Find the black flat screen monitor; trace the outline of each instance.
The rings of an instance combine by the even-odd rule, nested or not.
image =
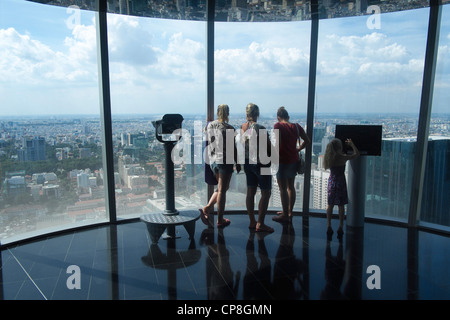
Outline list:
[[[336,125],[335,137],[339,139],[343,142],[344,153],[351,153],[353,149],[344,143],[348,139],[352,139],[355,145],[358,149],[361,155],[368,156],[381,156],[382,125]]]

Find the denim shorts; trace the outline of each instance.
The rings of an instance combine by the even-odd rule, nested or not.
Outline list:
[[[261,166],[257,164],[244,164],[244,171],[246,175],[247,185],[249,187],[255,187],[259,186],[261,190],[271,190],[272,186],[272,175],[262,175],[261,172]]]
[[[211,169],[216,175],[216,173],[223,174],[232,174],[233,172],[233,164],[218,164],[213,162],[213,163],[210,164]]]
[[[293,162],[295,163],[285,164],[280,163],[279,166],[278,171],[276,175],[277,179],[283,179],[294,178],[297,174],[297,162]]]

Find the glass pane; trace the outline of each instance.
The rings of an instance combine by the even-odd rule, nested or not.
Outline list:
[[[147,212],[157,212],[165,210],[165,159],[164,144],[156,140],[155,130],[152,122],[161,119],[164,114],[175,113],[181,114],[184,118],[182,125],[188,134],[183,139],[190,148],[194,148],[194,142],[201,143],[202,128],[205,124],[206,114],[206,68],[205,55],[206,27],[204,22],[142,18],[113,14],[108,14],[108,27],[113,135],[114,151],[117,217],[126,218],[139,216]],[[206,202],[206,186],[204,182],[203,163],[191,158],[184,163],[175,165],[175,205],[177,210],[198,208]]]
[[[16,239],[59,229],[106,220],[105,203],[105,191],[103,187],[102,151],[97,62],[95,13],[71,8],[48,6],[26,1],[3,0],[0,4],[0,90],[2,105],[2,112],[0,120],[0,176],[1,180],[0,211],[0,236],[2,244]]]
[[[320,21],[317,80],[317,93],[314,134],[311,209],[327,209],[327,187],[329,171],[323,169],[323,156],[327,143],[334,137],[336,124],[363,125],[382,125],[382,146],[381,156],[366,156],[366,216],[388,217],[403,220],[407,219],[410,199],[413,156],[419,111],[424,60],[427,34],[429,8],[377,15],[370,17],[378,20],[378,24],[373,28],[367,24],[369,17],[358,17]]]
[[[450,100],[450,92],[449,88],[450,80],[450,6],[443,6],[442,11],[440,37],[439,49],[437,59],[437,63],[432,110],[428,142],[427,157],[422,204],[422,208],[420,218],[422,222],[434,223],[448,227],[450,226],[450,199],[448,196],[450,193],[450,112],[449,104]]]
[[[215,24],[215,108],[221,104],[228,104],[230,108],[230,124],[239,129],[246,120],[246,107],[248,103],[254,103],[259,106],[260,114],[258,122],[271,131],[277,120],[276,115],[278,107],[284,106],[289,113],[291,122],[299,122],[305,129],[307,105],[307,97],[309,62],[309,50],[311,22],[298,21],[300,22],[268,23],[227,23],[219,22]],[[245,208],[246,182],[245,175],[242,171],[239,175],[233,175],[227,195],[226,209],[239,208]],[[271,199],[268,206],[277,209],[281,208],[279,190],[274,176]],[[296,186],[297,194],[295,208],[302,209],[303,185],[303,175],[296,177]]]

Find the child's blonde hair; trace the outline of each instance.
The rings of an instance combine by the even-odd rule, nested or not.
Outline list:
[[[337,156],[343,154],[343,147],[342,142],[340,139],[334,138],[327,145],[324,157],[324,169],[328,169],[334,165],[336,161]]]
[[[225,122],[226,124],[229,120],[229,106],[226,104],[222,104],[218,106],[217,111],[217,119],[221,122]]]

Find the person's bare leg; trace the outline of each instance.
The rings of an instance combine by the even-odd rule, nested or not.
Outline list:
[[[343,233],[344,233],[343,228],[344,219],[345,215],[345,207],[344,205],[340,205],[338,208],[339,220],[339,226],[337,231],[338,237],[342,237]]]
[[[271,219],[277,222],[283,222],[288,221],[289,217],[288,215],[289,209],[289,197],[287,189],[287,179],[277,179],[277,182],[279,187],[281,204],[282,206],[282,213],[275,216]]]
[[[291,219],[292,218],[294,205],[295,205],[296,198],[295,181],[295,177],[293,178],[289,178],[288,180],[287,189],[289,201],[288,210],[288,215]]]
[[[261,190],[261,198],[259,202],[258,209],[258,221],[256,225],[257,230],[271,232],[273,232],[273,228],[270,227],[265,224],[265,218],[267,211],[268,205],[270,198],[271,194],[271,190],[269,189],[267,190]]]
[[[203,211],[206,216],[206,219],[209,219],[209,215],[213,213],[214,211],[214,207],[217,202],[218,193],[218,189],[216,189],[211,196],[211,197],[209,200],[207,205],[203,207]],[[219,180],[219,174],[216,174],[216,178],[218,182]]]
[[[220,224],[223,222],[223,216],[225,208],[226,200],[226,191],[228,190],[229,184],[231,178],[231,174],[219,174],[217,193],[217,223]]]
[[[283,216],[287,216],[288,215],[289,207],[289,198],[287,190],[287,180],[285,179],[278,179],[278,184],[280,192],[280,196],[282,207],[282,214]]]
[[[214,206],[217,202],[217,188],[212,195],[207,205],[203,207],[203,211],[208,215],[208,214],[213,213],[214,209]]]
[[[255,217],[254,210],[254,201],[257,189],[257,187],[247,187],[246,201],[246,205],[247,211],[249,218],[249,228],[252,229],[256,228],[256,224],[257,224]]]
[[[331,225],[332,214],[334,206],[335,205],[328,205],[327,208],[326,212],[327,222],[327,234],[331,235],[333,232]]]

